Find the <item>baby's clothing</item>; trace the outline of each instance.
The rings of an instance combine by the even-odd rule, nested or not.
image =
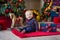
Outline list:
[[[27,18],[26,21],[26,26],[22,28],[18,28],[22,31],[23,30],[25,30],[26,33],[33,32],[37,31],[38,29],[38,22],[33,18],[29,20]]]

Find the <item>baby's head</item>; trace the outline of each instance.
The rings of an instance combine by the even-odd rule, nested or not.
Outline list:
[[[27,10],[25,13],[26,18],[29,19],[33,18],[33,11],[31,10]]]

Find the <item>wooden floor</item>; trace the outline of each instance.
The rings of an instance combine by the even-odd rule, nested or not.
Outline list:
[[[12,31],[0,31],[0,40],[22,40],[22,39],[16,36],[12,33],[10,32]]]
[[[4,31],[0,31],[0,40],[60,40],[60,35],[48,36],[36,37],[24,38],[22,39],[14,35],[11,31],[6,30]]]

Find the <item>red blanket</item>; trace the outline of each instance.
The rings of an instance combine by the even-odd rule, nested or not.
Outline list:
[[[23,34],[21,33],[15,29],[14,30],[13,28],[12,33],[21,38],[32,37],[41,36],[45,36],[56,35],[60,35],[60,32],[38,32],[40,31],[36,32],[29,33]]]

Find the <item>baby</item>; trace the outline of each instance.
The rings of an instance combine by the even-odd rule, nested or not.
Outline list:
[[[23,28],[19,28],[22,33],[25,33],[34,32],[38,31],[38,23],[33,16],[33,12],[31,10],[27,10],[25,13],[26,21],[25,19],[26,23],[25,21],[25,26]]]

